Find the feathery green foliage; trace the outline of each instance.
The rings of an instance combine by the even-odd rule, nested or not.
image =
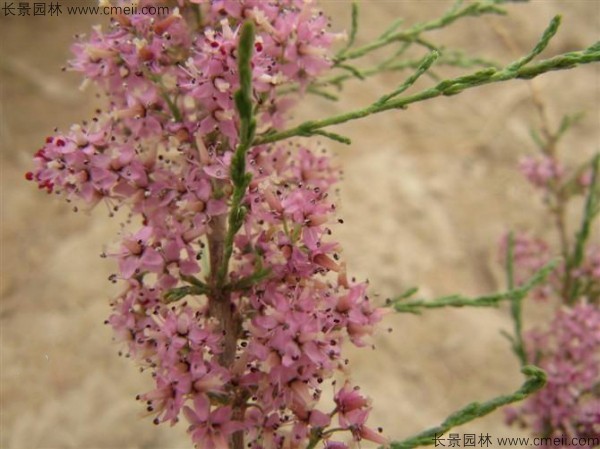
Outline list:
[[[474,402],[455,412],[446,418],[439,426],[431,428],[415,436],[405,440],[391,443],[391,449],[409,449],[417,447],[433,445],[438,438],[453,428],[489,414],[501,407],[522,400],[541,389],[546,384],[546,375],[544,371],[534,366],[529,365],[523,367],[521,371],[527,378],[523,385],[516,391],[513,394],[500,396],[482,403]]]

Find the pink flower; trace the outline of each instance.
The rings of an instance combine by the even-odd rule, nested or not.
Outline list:
[[[538,187],[547,188],[549,184],[559,182],[562,178],[565,172],[565,170],[559,161],[547,156],[543,156],[539,158],[529,156],[524,158],[520,161],[519,168],[526,178],[534,185]]]
[[[387,445],[387,439],[381,435],[381,433],[373,430],[365,425],[370,409],[370,402],[363,396],[359,392],[359,387],[352,387],[347,381],[343,388],[335,395],[334,400],[336,404],[336,409],[339,415],[339,423],[341,427],[350,429],[355,440],[359,441],[365,439],[380,444]]]
[[[522,285],[530,279],[536,272],[549,263],[553,256],[550,250],[549,244],[542,239],[533,237],[525,233],[516,233],[513,237],[513,249],[512,247],[514,279],[516,285]],[[539,300],[544,300],[553,295],[561,295],[562,276],[565,269],[561,266],[550,274],[547,282],[537,287],[533,290],[534,297]],[[508,240],[508,234],[506,234],[500,239],[499,250],[499,259],[503,266],[506,266],[506,260]]]
[[[219,407],[212,411],[209,400],[203,395],[196,395],[194,401],[194,405],[193,409],[187,406],[183,408],[183,412],[190,424],[189,430],[196,447],[211,449],[229,449],[229,438],[236,432],[241,430],[245,427],[240,423],[232,421],[232,411],[230,406]]]
[[[348,448],[347,444],[341,442],[331,441],[327,440],[329,441],[326,441],[325,446],[326,449],[346,449]]]
[[[154,377],[154,389],[138,397],[158,423],[176,423],[182,411],[190,423],[189,431],[195,444],[206,449],[230,448],[234,433],[243,430],[245,443],[256,449],[304,448],[310,437],[331,427],[332,412],[319,408],[324,382],[347,370],[341,351],[346,341],[363,346],[383,313],[369,302],[365,283],[347,281],[339,246],[327,225],[335,220],[336,210],[330,196],[340,174],[328,156],[294,144],[257,145],[248,150],[246,166],[253,179],[243,197],[244,223],[233,242],[232,255],[223,286],[217,278],[219,259],[232,202],[231,164],[241,126],[232,95],[239,89],[238,50],[241,23],[249,20],[255,23],[256,36],[251,66],[258,131],[285,126],[286,113],[300,96],[280,92],[301,90],[332,65],[329,50],[337,36],[328,31],[328,19],[308,0],[263,1],[253,0],[177,1],[178,7],[156,16],[138,14],[115,17],[106,31],[98,27],[73,45],[74,60],[68,65],[106,94],[109,103],[88,120],[50,138],[34,156],[34,169],[25,176],[45,191],[61,193],[70,201],[81,200],[91,208],[103,201],[111,216],[126,216],[127,228],[112,256],[118,261],[118,272],[111,280],[123,279],[127,288],[111,302],[112,313],[107,322],[133,358]],[[365,425],[370,409],[343,391],[337,409],[346,431],[356,440],[385,441]],[[268,268],[268,274],[248,283],[259,267]],[[200,6],[202,19],[199,25],[194,5]],[[154,4],[151,0],[140,0],[139,6]]]
[[[147,271],[154,272],[160,272],[164,265],[164,261],[160,254],[148,243],[153,231],[151,227],[144,227],[130,238],[124,240],[122,244],[122,251],[119,256],[119,267],[122,275],[125,279],[129,279],[135,274]]]
[[[369,401],[359,393],[359,387],[352,387],[347,381],[343,388],[338,391],[334,398],[339,416],[341,426],[346,427],[353,425],[362,425],[367,417],[361,413],[355,413],[367,409],[369,405]]]
[[[582,438],[600,435],[598,407],[600,399],[597,387],[600,376],[600,309],[595,305],[580,302],[571,309],[563,308],[559,310],[549,328],[543,331],[532,332],[527,335],[527,347],[530,361],[537,364],[547,372],[549,382],[542,390],[527,400],[519,410],[513,410],[509,416],[512,422],[518,421],[530,425],[537,435],[548,437],[566,436],[570,438]]]

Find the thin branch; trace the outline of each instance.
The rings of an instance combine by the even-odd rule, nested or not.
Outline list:
[[[348,42],[344,48],[338,52],[337,59],[341,58],[354,44],[356,37],[358,29],[358,21],[359,13],[358,4],[354,0],[352,4],[351,17],[351,27]]]
[[[413,42],[421,33],[445,27],[463,17],[474,17],[486,14],[505,14],[504,10],[488,0],[481,0],[463,7],[458,4],[446,12],[443,16],[438,19],[427,22],[416,24],[406,30],[400,31],[395,31],[400,23],[396,22],[375,41],[363,46],[344,53],[338,56],[335,61],[337,64],[347,60],[359,58],[371,52],[396,42]]]
[[[552,261],[543,267],[532,276],[525,284],[518,288],[494,294],[473,298],[469,298],[459,295],[455,295],[443,297],[432,300],[413,300],[404,302],[403,299],[406,298],[406,292],[399,297],[389,300],[387,305],[392,306],[397,312],[418,314],[424,309],[431,309],[447,307],[497,307],[502,301],[517,298],[520,300],[526,296],[531,289],[543,282],[549,273],[553,271],[557,264],[557,261]]]
[[[561,22],[561,16],[554,16],[549,25],[544,32],[541,38],[532,51],[526,55],[509,65],[506,69],[513,70],[517,70],[530,62],[546,48],[551,40],[557,32]]]
[[[596,216],[600,211],[600,181],[599,177],[600,167],[600,152],[594,158],[592,165],[592,175],[589,190],[584,208],[584,212],[581,226],[576,236],[575,246],[572,257],[567,261],[567,269],[569,273],[578,268],[583,261],[585,253],[585,247],[590,235],[592,223]],[[573,278],[573,283],[570,289],[568,298],[565,299],[569,302],[572,302],[577,299],[580,287],[580,284],[576,278]]]
[[[182,286],[184,287],[179,287],[168,290],[163,296],[163,303],[168,304],[177,301],[189,295],[204,295],[209,293],[209,290],[195,286]]]
[[[478,66],[499,68],[501,67],[498,63],[481,58],[468,56],[463,52],[459,50],[446,50],[442,49],[440,57],[436,62],[436,66],[447,66],[465,68],[470,68]],[[372,68],[360,70],[360,73],[363,79],[379,74],[410,69],[417,69],[423,60],[405,60],[397,61],[395,56]],[[325,86],[332,85],[340,87],[343,82],[356,77],[348,73],[345,73],[318,81],[313,85],[318,86]]]
[[[514,336],[510,337],[513,349],[514,352],[519,359],[521,366],[525,366],[527,363],[527,359],[522,332],[522,303],[525,295],[515,295],[511,297],[511,314],[514,325]],[[509,290],[514,290],[514,237],[512,231],[508,236],[506,252],[506,267],[507,285]],[[551,272],[548,271],[542,280]],[[533,288],[535,285],[531,285]]]
[[[417,81],[424,73],[428,71],[435,61],[439,58],[440,54],[438,51],[434,50],[423,58],[419,64],[416,71],[403,83],[394,91],[388,94],[383,96],[375,102],[375,105],[381,105],[386,103],[395,97],[396,97],[405,91]]]
[[[233,242],[236,234],[242,225],[247,211],[242,205],[242,201],[251,179],[251,174],[246,172],[246,154],[251,145],[255,135],[256,125],[252,104],[252,74],[251,61],[254,44],[254,24],[250,22],[245,22],[241,31],[238,52],[238,65],[240,80],[240,88],[235,94],[235,103],[240,119],[240,131],[239,142],[231,162],[231,178],[233,185],[233,190],[230,210],[228,218],[228,227],[224,242],[224,251],[222,264],[217,274],[217,287],[223,287],[226,281],[230,259],[233,252]]]
[[[384,111],[396,109],[406,109],[408,105],[437,97],[454,95],[478,86],[516,79],[530,79],[547,72],[572,68],[578,65],[600,61],[600,42],[584,50],[567,53],[514,69],[509,66],[502,69],[489,68],[481,70],[471,74],[443,81],[433,87],[408,96],[391,100],[383,104],[374,103],[365,108],[330,117],[325,119],[305,122],[293,128],[264,136],[260,136],[254,140],[253,145],[270,143],[290,138],[296,136],[304,136],[313,134],[316,130],[358,119]]]
[[[546,383],[546,374],[539,368],[532,366],[524,366],[521,371],[527,378],[523,385],[516,391],[513,394],[500,396],[482,403],[474,402],[459,410],[446,418],[439,426],[431,428],[415,436],[405,440],[397,442],[392,442],[390,446],[393,449],[409,449],[417,447],[433,445],[438,441],[441,436],[453,428],[469,422],[489,414],[493,412],[497,409],[506,405],[520,401],[541,389]]]
[[[263,267],[262,257],[257,257],[254,272],[250,275],[241,278],[227,285],[225,288],[230,291],[241,291],[246,290],[250,288],[256,284],[266,279],[271,273],[271,269]]]
[[[461,50],[456,50],[440,49],[441,53],[439,58],[436,62],[436,66],[445,66],[462,68],[485,67],[501,68],[501,65],[496,62],[482,58],[468,56]],[[410,69],[417,70],[423,60],[413,59],[397,60],[399,55],[395,55],[377,65],[366,69],[358,70],[360,74],[360,79],[365,79],[379,74],[395,72]],[[357,78],[356,74],[348,73],[341,73],[341,74],[318,80],[309,85],[306,89],[307,93],[318,95],[332,101],[337,101],[339,98],[335,95],[321,89],[330,86],[334,86],[340,90],[344,82],[348,80]],[[289,86],[278,90],[278,95],[282,95],[300,91],[299,86]],[[431,71],[426,74],[432,76]],[[439,80],[439,78],[431,77],[435,80]]]

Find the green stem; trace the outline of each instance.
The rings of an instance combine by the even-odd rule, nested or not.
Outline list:
[[[245,160],[247,152],[251,146],[254,138],[256,127],[252,102],[252,74],[251,61],[254,45],[254,23],[245,21],[241,31],[238,52],[238,65],[240,80],[240,88],[235,95],[235,103],[240,119],[240,131],[239,142],[231,162],[231,178],[233,185],[230,210],[228,217],[228,228],[224,238],[223,255],[220,267],[217,273],[217,287],[222,288],[227,281],[229,262],[233,252],[233,244],[234,238],[244,222],[246,210],[242,203],[246,190],[251,180],[251,174],[247,173]]]
[[[489,414],[493,412],[500,407],[522,400],[541,389],[546,384],[546,374],[539,368],[532,366],[524,366],[521,371],[527,378],[523,385],[513,394],[500,396],[482,403],[475,402],[470,404],[454,413],[445,419],[439,426],[431,428],[415,436],[405,440],[397,442],[392,442],[390,446],[393,449],[409,449],[422,446],[435,445],[436,440],[451,429]]]
[[[436,66],[444,66],[464,68],[483,67],[489,67],[500,68],[499,64],[493,61],[477,57],[469,57],[459,50],[442,50],[441,56],[436,62]],[[359,78],[364,79],[380,74],[402,71],[408,69],[418,69],[423,60],[408,60],[396,61],[397,57],[393,57],[375,66],[362,70],[358,70],[360,74]],[[343,82],[348,80],[357,78],[356,74],[346,73],[341,74],[318,80],[307,87],[307,93],[315,94],[326,98],[333,101],[337,101],[338,97],[321,89],[330,86],[334,86],[341,90]],[[278,94],[283,95],[299,91],[299,86],[291,86],[278,90]],[[435,79],[430,71],[427,75]]]
[[[348,42],[344,48],[338,53],[338,59],[342,57],[354,44],[356,37],[358,29],[358,18],[359,14],[358,5],[354,0],[352,4],[351,15],[351,28],[349,36]]]
[[[403,31],[389,33],[385,33],[378,39],[368,44],[349,51],[344,52],[338,56],[335,62],[340,63],[347,60],[359,58],[371,52],[396,42],[414,42],[419,35],[424,32],[442,28],[450,24],[463,17],[474,17],[489,13],[500,14],[505,14],[505,11],[489,0],[483,0],[468,5],[462,8],[459,3],[438,19],[427,22],[417,24]]]
[[[415,72],[403,83],[394,91],[388,94],[383,96],[378,100],[376,101],[375,105],[385,104],[405,91],[417,81],[424,73],[428,71],[435,61],[439,58],[440,54],[438,51],[434,50],[424,57],[420,62]]]
[[[530,79],[547,72],[572,68],[580,64],[585,64],[600,61],[600,43],[585,50],[567,53],[535,63],[515,69],[508,67],[501,69],[489,68],[480,70],[472,74],[443,81],[432,87],[411,95],[391,100],[382,104],[374,103],[364,108],[320,120],[308,121],[287,130],[257,137],[252,144],[257,145],[276,142],[297,136],[309,136],[319,129],[347,122],[385,111],[397,109],[406,109],[408,105],[437,97],[454,95],[466,90],[479,86],[516,79]]]
[[[422,300],[413,300],[405,302],[402,299],[408,297],[406,293],[388,302],[397,312],[404,313],[413,313],[418,314],[421,310],[448,307],[496,307],[501,302],[505,300],[514,300],[514,298],[524,298],[533,287],[542,283],[549,273],[553,271],[557,263],[556,261],[552,261],[538,271],[521,287],[507,291],[475,298],[468,298],[458,295],[448,296],[428,301]]]
[[[176,104],[170,96],[162,81],[161,77],[153,73],[147,68],[143,70],[146,76],[146,77],[152,81],[158,86],[161,96],[166,103],[173,117],[176,122],[182,122],[183,118],[182,114]]]
[[[527,359],[522,332],[522,302],[525,296],[526,295],[515,294],[510,297],[511,301],[511,314],[514,325],[514,335],[511,339],[513,350],[519,359],[521,366],[525,366],[527,363]],[[507,283],[509,290],[514,290],[514,269],[513,265],[514,257],[514,237],[512,231],[508,236],[506,255],[506,265]],[[549,274],[551,270],[549,270],[544,278]],[[553,270],[556,264],[552,265]],[[536,284],[530,286],[532,287]]]
[[[566,272],[571,276],[571,286],[569,290],[569,294],[566,300],[569,304],[577,299],[580,288],[580,282],[572,276],[572,272],[580,266],[584,259],[585,253],[585,247],[591,233],[592,223],[596,216],[600,211],[600,181],[599,177],[600,167],[600,152],[594,158],[592,165],[592,175],[591,182],[585,204],[583,218],[581,225],[576,237],[575,246],[571,257],[567,262]]]
[[[162,85],[160,85],[161,95],[167,104],[172,115],[176,122],[182,122],[183,117],[179,109],[175,103],[168,94]]]
[[[480,58],[466,56],[463,52],[456,50],[450,51],[446,50],[442,50],[441,56],[436,62],[436,66],[446,66],[466,68],[471,68],[477,66],[499,68],[498,64],[494,62]],[[383,73],[399,71],[410,69],[417,69],[423,60],[404,60],[395,62],[389,61],[368,69],[360,70],[361,78],[366,78]],[[324,86],[331,85],[340,86],[342,82],[356,77],[347,73],[345,73],[318,81],[314,84],[317,86]]]

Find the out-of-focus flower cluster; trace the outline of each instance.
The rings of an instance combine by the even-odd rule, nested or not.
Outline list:
[[[251,448],[297,448],[322,439],[337,447],[337,432],[346,431],[357,441],[365,439],[384,444],[383,436],[366,426],[370,403],[348,382],[335,394],[335,408],[325,412],[316,408],[325,382],[347,367],[340,350],[345,339],[362,346],[383,313],[369,302],[365,284],[348,280],[329,226],[335,219],[335,206],[329,195],[338,175],[327,157],[302,146],[287,144],[254,146],[247,155],[247,167],[253,178],[242,203],[248,212],[242,230],[234,239],[233,263],[225,284],[216,291],[213,259],[221,248],[233,188],[229,168],[238,139],[239,123],[232,95],[240,87],[237,63],[238,34],[243,21],[254,21],[256,33],[252,62],[253,96],[259,131],[280,128],[295,97],[279,95],[282,85],[300,90],[331,65],[327,52],[337,36],[327,31],[328,19],[309,1],[216,0],[212,1],[179,1],[167,16],[116,16],[106,32],[98,27],[74,45],[75,58],[69,65],[105,92],[109,105],[90,120],[51,137],[35,155],[36,169],[25,176],[47,191],[59,193],[92,206],[104,201],[112,211],[126,209],[138,229],[124,235],[118,248],[108,254],[117,258],[119,270],[111,279],[124,282],[124,290],[112,303],[114,310],[107,322],[129,346],[129,354],[153,374],[157,388],[139,396],[158,422],[176,423],[182,413],[188,419],[193,442],[206,449],[227,448],[240,437]]]
[[[553,255],[549,244],[542,239],[534,237],[524,232],[520,232],[512,235],[512,254],[514,277],[514,281],[516,285],[521,286],[552,259]],[[561,283],[559,267],[550,274],[546,282],[535,287],[531,292],[534,297],[541,300],[546,299],[556,293],[560,294],[560,287]],[[500,261],[505,267],[507,262],[508,246],[511,238],[508,234],[501,237],[499,248]]]
[[[512,248],[514,279],[516,285],[521,286],[537,272],[554,258],[559,256],[558,251],[554,250],[549,243],[542,239],[525,232],[519,232],[512,236]],[[600,245],[590,245],[585,252],[581,264],[576,268],[570,269],[570,287],[576,281],[579,285],[578,294],[591,303],[597,304],[600,299]],[[535,299],[544,300],[551,298],[563,302],[567,302],[566,296],[569,292],[565,290],[566,276],[566,265],[563,261],[549,275],[544,282],[530,291]],[[499,246],[499,257],[501,264],[505,266],[509,239],[508,233],[501,238]]]
[[[509,413],[509,421],[531,426],[535,433],[542,437],[566,437],[566,442],[578,437],[582,443],[587,438],[600,438],[600,308],[581,302],[571,308],[564,307],[559,310],[548,329],[544,331],[531,331],[526,337],[529,360],[545,370],[548,377],[548,383],[541,391],[530,397],[520,409],[511,409]],[[589,449],[593,447],[591,443],[584,447]],[[543,447],[557,447],[548,445]]]
[[[574,248],[568,248],[570,244],[564,216],[569,201],[576,195],[587,197],[590,193],[592,177],[592,171],[587,165],[575,170],[568,170],[555,155],[545,154],[541,156],[528,156],[520,161],[519,169],[531,184],[542,191],[551,216],[551,222],[562,228],[557,230],[562,240],[562,249],[556,249],[544,239],[527,232],[518,232],[510,237],[508,233],[501,238],[499,248],[500,262],[506,267],[509,238],[512,238],[512,258],[515,284],[521,286],[535,273],[555,257],[562,257],[562,261],[543,283],[534,288],[531,292],[536,299],[545,300],[551,298],[566,303],[580,297],[585,298],[588,302],[597,304],[600,300],[600,246],[589,244],[577,264],[573,264],[573,256]],[[571,296],[575,291],[577,298]],[[573,289],[577,283],[577,292]]]
[[[503,237],[500,247],[502,263],[507,266],[506,256],[512,254],[514,280],[517,285],[523,285],[528,278],[554,258],[561,257],[561,262],[545,280],[532,291],[534,298],[547,300],[546,306],[558,306],[551,324],[541,330],[536,329],[526,333],[524,339],[527,362],[540,366],[547,373],[548,383],[542,390],[526,400],[522,407],[507,409],[508,422],[531,428],[536,435],[547,440],[541,440],[544,447],[550,447],[556,437],[570,444],[575,437],[580,444],[588,438],[600,439],[600,246],[588,242],[593,236],[594,211],[587,206],[594,205],[597,186],[593,185],[594,171],[587,162],[575,170],[566,167],[556,155],[555,143],[565,128],[549,140],[540,157],[531,156],[522,160],[519,167],[526,179],[543,193],[550,217],[550,223],[555,224],[561,247],[556,248],[545,240],[525,232]],[[570,200],[578,194],[584,197],[583,227],[570,235],[566,215]]]
[[[538,157],[529,156],[524,158],[520,161],[519,168],[528,181],[537,187],[546,188],[551,184],[560,182],[565,174],[565,170],[561,163],[556,158],[545,155],[544,156]]]
[[[516,285],[521,286],[539,270],[547,264],[555,257],[559,257],[559,253],[551,248],[551,245],[544,240],[533,236],[525,232],[520,232],[512,235],[512,251],[514,270],[514,280]],[[582,262],[578,267],[570,270],[570,287],[574,281],[579,284],[579,295],[591,303],[597,304],[600,299],[600,247],[596,245],[590,245],[585,252]],[[567,302],[566,296],[569,292],[565,290],[566,274],[566,263],[558,264],[556,269],[552,271],[545,281],[530,291],[535,299],[544,300],[551,298],[563,302]],[[507,246],[510,238],[508,234],[501,238],[499,246],[499,259],[502,264],[506,265]]]

